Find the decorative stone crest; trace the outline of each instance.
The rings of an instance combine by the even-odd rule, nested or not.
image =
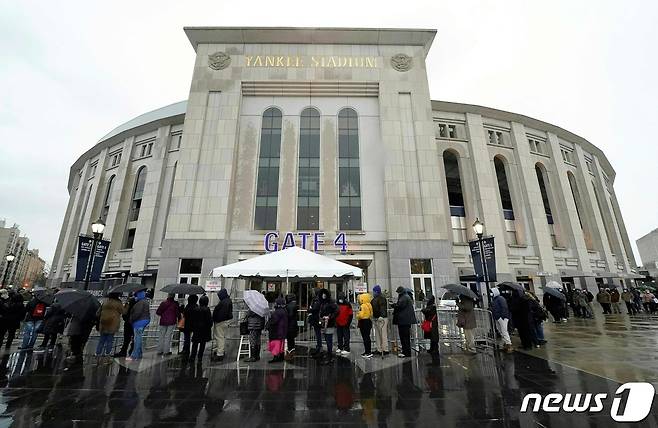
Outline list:
[[[222,70],[226,68],[230,65],[231,61],[231,57],[224,52],[217,52],[208,56],[209,63],[209,67],[214,70]]]
[[[405,54],[400,53],[391,57],[391,64],[394,69],[399,72],[405,72],[411,69],[413,64],[412,63],[412,57]]]

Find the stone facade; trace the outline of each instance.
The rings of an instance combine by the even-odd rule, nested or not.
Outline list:
[[[319,229],[328,241],[343,231],[349,243],[346,253],[325,244],[325,255],[367,267],[367,285],[380,284],[386,289],[412,285],[411,259],[431,259],[433,288],[448,282],[473,282],[473,268],[466,240],[474,238],[470,225],[478,218],[485,223],[486,234],[496,236],[498,280],[520,280],[535,288],[551,279],[593,288],[600,281],[619,283],[630,278],[634,261],[613,188],[615,173],[604,154],[585,139],[553,125],[521,115],[478,106],[430,100],[425,58],[436,33],[430,30],[186,28],[186,33],[197,53],[188,100],[135,118],[106,136],[72,166],[69,187],[70,198],[51,274],[52,283],[71,280],[77,235],[88,232],[91,222],[106,210],[106,235],[112,242],[105,270],[136,273],[157,268],[157,286],[182,280],[184,259],[202,259],[202,270],[194,280],[203,283],[212,268],[262,253],[265,230],[255,230],[255,207],[263,111],[274,106],[282,115],[276,230],[280,233],[296,232],[299,167],[300,113],[309,106],[320,112]],[[339,219],[338,113],[347,107],[358,114],[361,229],[341,231]],[[457,156],[464,206],[450,208],[443,159],[446,151]],[[503,211],[495,163],[504,163],[514,214]],[[145,166],[146,178],[137,219],[133,214],[137,175]],[[547,223],[543,196],[548,191],[553,223]],[[545,191],[539,188],[536,167],[544,173]],[[143,157],[142,145],[152,143],[152,150]],[[113,177],[113,185],[108,197],[108,182]]]

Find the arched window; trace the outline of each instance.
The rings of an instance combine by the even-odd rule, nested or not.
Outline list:
[[[596,201],[604,228],[609,245],[610,249],[617,254],[617,250],[612,246],[617,243],[615,240],[613,243],[612,236],[613,236],[610,230],[610,226],[607,218],[604,213],[598,193],[597,188],[594,182],[592,182],[592,186]]]
[[[116,176],[112,175],[107,183],[105,196],[103,202],[101,217],[103,221],[106,221],[110,206],[111,196],[113,191],[114,181]]]
[[[338,119],[339,165],[339,227],[343,230],[358,230],[362,229],[361,212],[360,183],[359,148],[358,115],[352,108],[344,108],[339,112]]]
[[[255,220],[255,229],[262,230],[272,230],[276,229],[277,222],[280,152],[281,139],[282,117],[280,110],[273,108],[269,108],[263,113],[261,133],[256,197]]]
[[[320,166],[320,114],[315,108],[307,108],[302,111],[300,122],[299,168],[298,181],[297,226],[298,230],[319,230]]]
[[[84,222],[89,201],[92,192],[93,186],[93,184],[90,184],[87,189],[87,191],[84,204],[82,209],[80,213],[78,230],[80,234],[84,234],[87,232],[82,230],[82,226]]]
[[[554,226],[554,220],[550,204],[549,196],[547,188],[547,181],[544,177],[544,173],[540,165],[541,164],[536,164],[535,167],[536,174],[544,208],[549,229],[551,236],[553,246],[556,247],[558,246]]]
[[[589,232],[587,228],[587,225],[583,218],[583,208],[582,201],[577,184],[575,176],[568,170],[567,174],[570,187],[580,225],[583,232],[584,239],[588,250],[592,250],[593,248]]]
[[[505,164],[500,157],[494,157],[494,164],[502,206],[506,229],[508,244],[514,245],[518,243],[516,229],[515,218],[511,195],[506,170]]]
[[[144,189],[145,185],[147,172],[145,167],[141,167],[138,171],[136,175],[135,187],[134,188],[131,206],[130,215],[130,221],[137,221],[139,217]]]
[[[465,211],[460,174],[458,159],[454,152],[447,150],[443,153],[443,158],[448,198],[449,202],[450,210],[452,233],[453,242],[466,242],[467,237],[466,232]]]

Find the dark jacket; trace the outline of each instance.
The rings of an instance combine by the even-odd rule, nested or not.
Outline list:
[[[9,298],[10,302],[8,306],[6,316],[7,328],[10,330],[15,330],[19,328],[21,322],[25,316],[26,310],[25,306],[23,302],[23,298],[18,294],[15,294]]]
[[[288,320],[288,336],[296,337],[298,330],[297,322],[298,314],[298,306],[295,294],[290,294],[286,296],[286,309]]]
[[[246,316],[247,323],[249,331],[263,330],[265,322],[265,319],[251,310],[249,310]]]
[[[145,320],[150,320],[150,312],[149,303],[147,299],[143,299],[136,302],[130,311],[129,318],[129,322],[134,325],[136,321]]]
[[[473,300],[469,298],[462,296],[458,302],[458,306],[459,310],[457,316],[457,322],[465,329],[475,329],[477,325],[475,315],[474,308],[475,308]]]
[[[507,302],[503,296],[499,295],[492,300],[492,312],[494,320],[503,319],[510,319],[510,312],[508,308]]]
[[[387,318],[387,314],[388,304],[383,294],[379,293],[380,294],[376,294],[371,302],[373,309],[373,319],[382,318]]]
[[[198,298],[195,294],[188,297],[187,304],[183,309],[183,315],[185,319],[185,323],[183,331],[186,333],[192,333],[192,327],[190,323],[187,323],[189,319],[194,317],[193,313],[198,306],[197,301],[198,303]]]
[[[208,306],[200,305],[202,306],[196,306],[189,319],[192,335],[192,341],[199,343],[211,340],[211,331],[213,323],[212,315]]]
[[[394,307],[394,319],[393,323],[397,325],[412,325],[417,323],[414,311],[413,302],[407,291],[400,286],[396,291],[398,294],[398,299]]]
[[[215,307],[213,311],[213,321],[217,323],[233,319],[233,314],[232,301],[230,298],[226,289],[221,289],[218,294],[220,301]]]
[[[288,331],[288,315],[286,309],[285,299],[280,297],[276,299],[274,312],[273,312],[269,321],[269,327],[268,331],[270,340],[285,339]]]
[[[321,290],[319,288],[315,293],[315,294],[308,308],[308,321],[310,325],[315,325],[319,324],[321,303],[320,300],[320,294]]]
[[[178,303],[172,297],[168,297],[165,301],[161,302],[161,303],[155,313],[160,317],[159,325],[164,326],[168,326],[175,325],[177,321],[180,316],[180,309]]]
[[[331,299],[329,291],[325,289],[321,289],[319,294],[320,302],[320,313],[319,313],[321,325],[324,326],[323,320],[326,316],[327,320],[326,328],[331,328],[336,326],[335,320],[338,313],[338,308],[336,303]]]
[[[67,316],[58,303],[54,303],[50,308],[47,315],[43,325],[43,334],[62,334],[64,330],[65,325],[65,321]]]
[[[439,340],[438,315],[434,296],[431,296],[426,305],[422,310],[423,315],[425,320],[431,320],[431,329],[429,333],[424,332],[424,337],[431,340],[433,342],[438,342]]]

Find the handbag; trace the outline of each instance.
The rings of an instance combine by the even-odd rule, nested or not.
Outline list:
[[[180,330],[184,330],[185,326],[185,317],[182,313],[180,317],[180,318],[177,323],[177,328]]]
[[[429,320],[428,319],[424,320],[421,324],[421,328],[424,333],[430,333],[432,329],[432,322],[436,319],[436,315]]]

